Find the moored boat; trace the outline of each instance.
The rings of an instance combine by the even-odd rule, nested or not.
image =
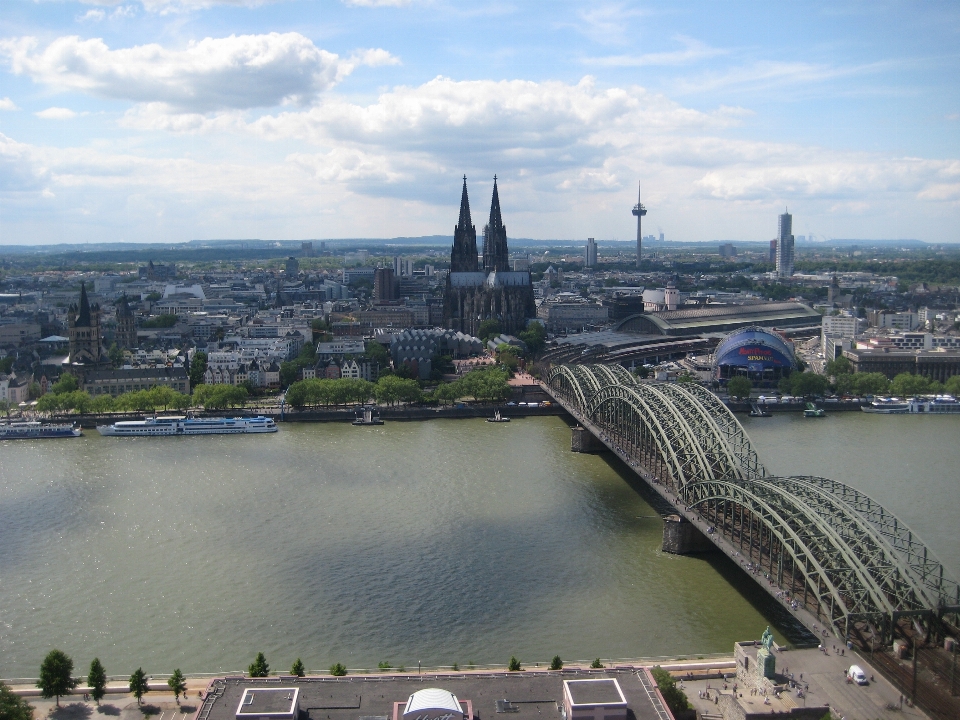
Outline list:
[[[487,418],[486,421],[496,423],[503,423],[510,422],[510,418],[502,416],[499,410],[497,410],[492,418]]]
[[[807,402],[804,411],[804,416],[816,418],[825,417],[825,411],[821,408],[816,407],[815,403]]]
[[[78,437],[82,434],[79,428],[74,423],[42,423],[38,421],[12,421],[0,423],[0,440],[7,439],[40,439],[55,438]]]
[[[908,402],[902,401],[897,398],[885,397],[878,397],[868,405],[861,406],[861,410],[866,413],[887,414],[905,414],[910,412],[910,407]]]
[[[104,436],[153,436],[264,433],[278,432],[278,427],[272,418],[262,416],[229,418],[223,417],[198,418],[189,416],[160,416],[138,421],[119,421],[110,425],[97,426],[97,431]]]
[[[869,405],[861,408],[864,412],[883,414],[960,414],[960,402],[952,395],[937,395],[917,397],[907,400],[901,400],[897,398],[878,398]]]

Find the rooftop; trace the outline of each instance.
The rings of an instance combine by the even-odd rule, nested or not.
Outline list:
[[[566,681],[566,685],[569,690],[572,701],[576,705],[617,704],[625,703],[625,699],[620,689],[616,679],[591,679],[587,680],[578,680]]]
[[[298,688],[285,687],[277,688],[268,688],[260,687],[245,689],[240,699],[236,715],[291,714],[297,705]]]

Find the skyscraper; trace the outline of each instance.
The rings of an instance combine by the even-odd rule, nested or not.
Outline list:
[[[776,269],[779,277],[789,277],[793,275],[794,269],[794,237],[792,234],[792,216],[787,211],[779,216],[779,224],[777,242]]]
[[[585,250],[585,268],[595,268],[597,264],[597,245],[594,238],[588,238]]]

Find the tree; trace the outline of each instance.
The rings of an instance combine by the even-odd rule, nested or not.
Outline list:
[[[114,368],[119,368],[123,362],[123,352],[115,342],[109,347],[108,356]]]
[[[664,699],[671,711],[675,714],[689,709],[689,704],[686,696],[684,692],[676,686],[676,682],[670,674],[659,666],[655,666],[650,670]]]
[[[563,666],[563,663],[559,655],[555,655],[551,661],[550,670],[561,670]]]
[[[141,704],[143,695],[149,692],[148,679],[142,668],[138,668],[131,676],[129,682],[129,691],[136,697],[139,706]]]
[[[950,394],[956,397],[956,396],[960,395],[960,375],[949,377],[945,383],[945,392]]]
[[[520,661],[515,656],[511,656],[508,665],[508,670],[512,672],[521,671],[522,669]]]
[[[494,337],[499,336],[502,332],[501,326],[499,320],[493,319],[489,319],[481,322],[478,331],[479,338],[485,343],[490,339]]]
[[[730,396],[740,399],[748,398],[752,390],[752,383],[749,378],[742,376],[737,376],[730,379],[727,385],[727,389]]]
[[[16,694],[5,684],[0,681],[0,719],[5,720],[33,720],[33,707],[23,698]]]
[[[890,383],[886,376],[881,373],[858,373],[853,376],[856,378],[855,391],[861,395],[874,395],[886,393],[888,391]]]
[[[254,662],[248,667],[248,674],[252,677],[267,677],[269,674],[269,666],[266,660],[264,653],[258,652]]]
[[[59,708],[59,696],[67,694],[79,684],[78,679],[72,677],[73,667],[73,660],[59,649],[53,649],[47,655],[41,665],[40,676],[36,686],[41,690],[41,695],[45,698],[56,697],[56,703]]]
[[[518,335],[519,339],[525,343],[531,354],[536,354],[543,350],[546,342],[546,331],[542,323],[536,321],[529,323],[526,330],[522,332]]]
[[[170,677],[168,678],[167,683],[170,688],[175,694],[176,701],[179,706],[179,697],[182,693],[186,698],[187,685],[184,676],[179,668],[176,668]]]
[[[337,662],[330,667],[330,674],[336,677],[341,677],[347,675],[347,669],[341,662]]]
[[[288,387],[298,380],[301,367],[295,362],[286,361],[281,363],[280,368],[280,381],[281,387]]]
[[[107,680],[104,668],[99,658],[94,658],[91,663],[87,683],[90,688],[90,694],[99,706],[100,700],[105,696]]]
[[[845,374],[850,374],[854,372],[853,365],[846,356],[841,356],[833,360],[828,361],[825,366],[825,375],[829,377],[838,377]]]
[[[372,360],[377,363],[380,368],[385,368],[390,366],[390,357],[388,352],[380,342],[374,341],[370,341],[365,344],[365,354]]]
[[[298,658],[293,664],[291,668],[291,675],[299,677],[305,677],[305,668],[303,663],[300,658]]]
[[[63,373],[58,381],[50,387],[50,392],[56,395],[72,392],[76,391],[80,389],[76,377],[68,373]]]
[[[793,372],[790,377],[790,385],[792,394],[798,396],[804,397],[814,395],[823,395],[828,386],[828,381],[826,377],[818,374],[805,372]]]
[[[930,383],[929,379],[923,376],[909,373],[901,373],[894,377],[890,387],[892,393],[900,397],[911,397],[929,392],[930,388]]]
[[[189,377],[191,388],[195,388],[204,383],[204,376],[207,370],[208,358],[207,354],[203,352],[197,351],[194,354],[190,364]]]
[[[599,657],[598,657],[591,663],[590,667],[594,669],[600,669],[604,668],[604,666],[601,662]]]

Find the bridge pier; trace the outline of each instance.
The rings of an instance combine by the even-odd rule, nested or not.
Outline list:
[[[587,429],[579,425],[572,428],[571,443],[571,452],[595,454],[607,451],[607,447],[595,436]]]
[[[662,550],[668,553],[680,555],[715,551],[716,547],[695,525],[679,515],[669,515],[664,518]]]

